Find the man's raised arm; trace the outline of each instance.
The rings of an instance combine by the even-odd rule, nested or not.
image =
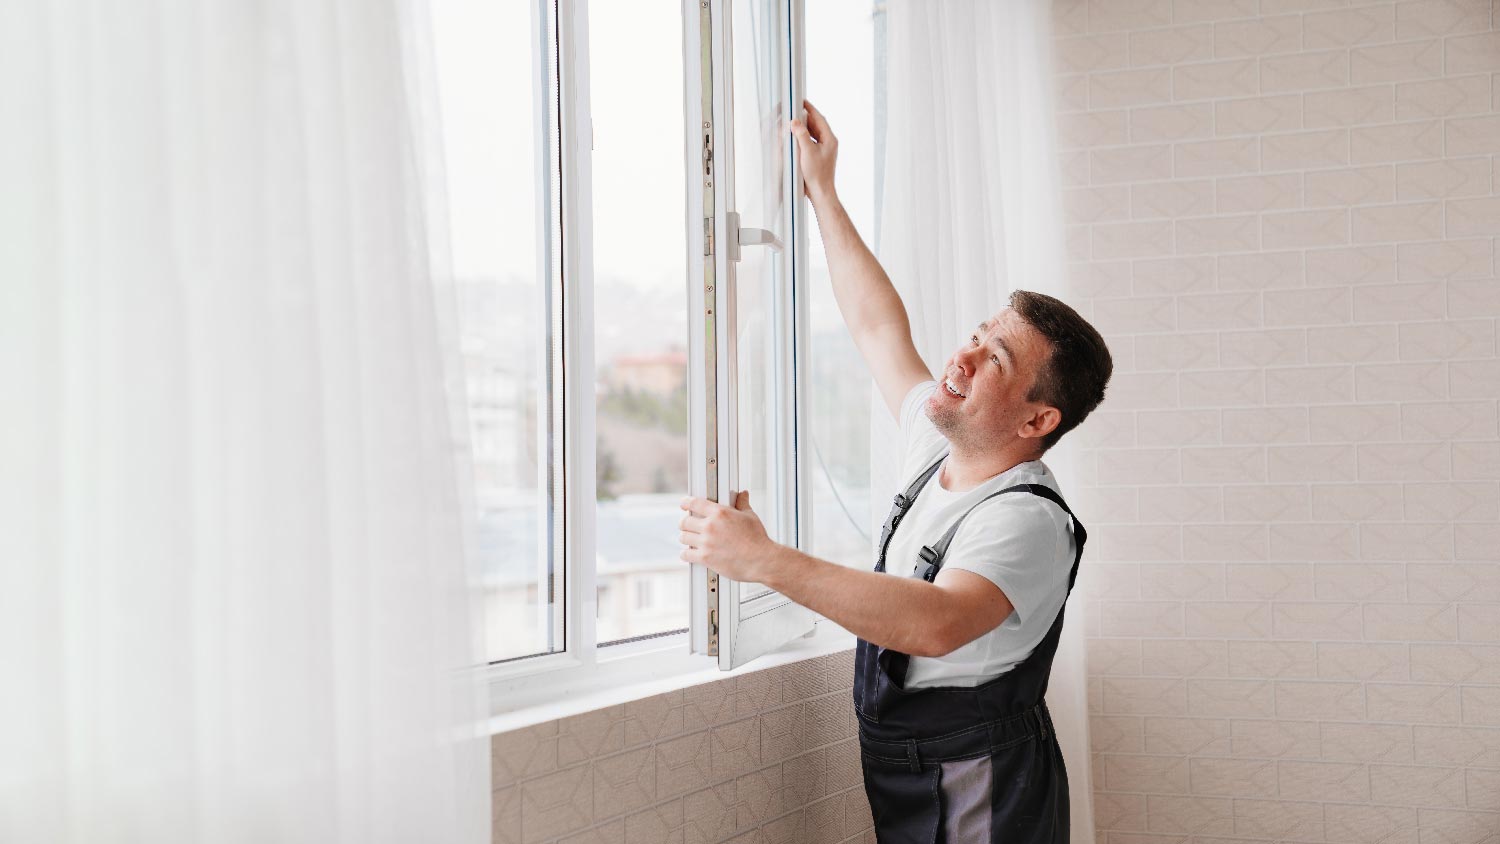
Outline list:
[[[905,307],[883,268],[862,240],[835,192],[834,175],[838,143],[823,115],[804,100],[808,121],[793,121],[789,127],[796,140],[807,193],[815,209],[829,265],[832,287],[840,312],[892,415],[899,417],[902,401],[914,385],[933,377],[915,349]]]

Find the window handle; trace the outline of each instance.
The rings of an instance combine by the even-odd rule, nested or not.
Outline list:
[[[739,226],[740,215],[736,212],[727,212],[727,231],[730,241],[727,252],[728,260],[738,262],[741,258],[740,246],[761,245],[768,246],[774,251],[781,251],[784,243],[770,230],[755,228],[743,228]]]

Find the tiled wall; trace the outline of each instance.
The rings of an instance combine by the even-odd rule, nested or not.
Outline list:
[[[1082,428],[1078,503],[1091,531],[1091,558],[1080,581],[1087,596],[1097,839],[1110,844],[1265,841],[1452,844],[1500,840],[1500,364],[1497,357],[1500,113],[1500,0],[1345,3],[1302,0],[1055,0],[1056,41],[1074,298],[1109,338],[1118,369],[1106,405]]]
[[[496,736],[493,741],[494,844],[850,844],[874,844],[870,811],[863,790],[850,691],[853,671],[852,650],[749,674]]]

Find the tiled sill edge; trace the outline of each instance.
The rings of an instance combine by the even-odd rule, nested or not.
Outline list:
[[[796,639],[776,651],[731,671],[721,671],[706,657],[694,658],[703,663],[702,667],[658,677],[623,683],[605,679],[590,687],[559,690],[559,697],[546,702],[497,713],[488,720],[488,732],[493,735],[675,691],[835,653],[855,647],[856,637],[826,619],[819,621],[814,635]]]

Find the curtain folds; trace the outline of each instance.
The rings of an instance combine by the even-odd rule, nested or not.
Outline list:
[[[268,0],[254,3],[23,1],[0,9],[0,312],[0,622],[0,840],[63,842],[487,842],[488,759],[473,600],[465,567],[468,518],[460,493],[462,421],[443,382],[451,350],[441,293],[442,233],[430,214],[427,40],[420,6],[400,0]]]
[[[1061,297],[1064,252],[1055,132],[1049,4],[1038,0],[887,0],[887,116],[879,256],[905,302],[918,350],[934,373],[978,322],[1003,308],[1012,289],[1027,289]],[[1074,843],[1093,842],[1082,606],[1073,600],[1054,666],[1048,699],[1068,763]],[[872,410],[872,490],[895,492],[900,487],[887,456],[898,444],[894,425],[881,405]],[[1067,490],[1074,479],[1066,437],[1044,458]],[[885,505],[875,504],[870,523],[878,526]],[[871,501],[888,502],[889,495],[874,494]]]

